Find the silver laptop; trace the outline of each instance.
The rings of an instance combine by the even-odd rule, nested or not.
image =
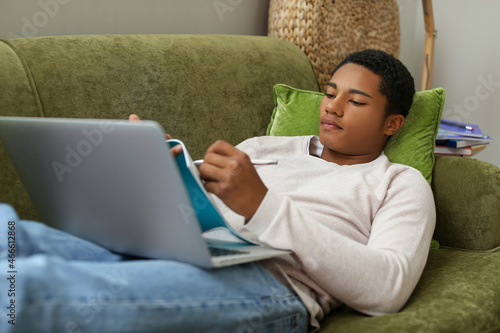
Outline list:
[[[132,122],[115,120],[0,117],[0,138],[30,196],[43,222],[54,227],[96,243],[117,252],[143,257],[176,260],[207,268],[219,267],[268,258],[290,253],[245,242],[222,227],[202,233],[194,207],[181,178],[178,167],[164,140],[164,132],[158,123],[150,121]]]

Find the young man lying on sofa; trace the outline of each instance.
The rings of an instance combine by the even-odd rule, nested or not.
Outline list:
[[[247,140],[236,147],[222,141],[215,142],[207,151],[200,172],[207,190],[219,197],[224,215],[234,228],[248,238],[274,248],[290,250],[293,254],[275,259],[212,270],[205,270],[183,263],[165,260],[133,260],[39,223],[24,221],[18,223],[17,261],[23,272],[17,276],[17,326],[0,323],[3,332],[17,329],[29,331],[35,327],[54,332],[72,331],[107,332],[114,331],[231,332],[248,329],[260,332],[303,331],[317,327],[324,316],[343,303],[367,315],[380,315],[399,311],[411,295],[423,271],[435,224],[435,211],[432,190],[420,172],[410,167],[389,162],[382,150],[387,139],[403,125],[415,92],[413,78],[401,62],[382,51],[367,50],[351,54],[335,69],[320,108],[319,136],[283,137],[260,137]],[[249,158],[279,158],[278,166],[255,169]],[[105,298],[110,289],[119,290],[111,300],[89,302],[89,295],[98,294]],[[16,215],[9,207],[1,206],[0,214],[7,217]],[[174,155],[180,153],[177,146],[171,149]],[[5,245],[1,250],[4,260],[7,253]]]

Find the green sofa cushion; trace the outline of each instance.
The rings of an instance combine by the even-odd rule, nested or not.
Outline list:
[[[445,96],[444,88],[436,88],[431,90],[417,92],[411,109],[402,128],[386,142],[384,151],[388,158],[393,162],[411,166],[419,170],[430,183],[432,179],[432,171],[435,161],[434,154],[435,142],[443,107]],[[324,94],[317,92],[298,89],[282,84],[278,84],[273,87],[275,106],[266,134],[276,136],[319,135],[319,107]]]
[[[384,316],[370,317],[359,313],[345,306],[337,309],[322,322],[321,333],[333,332],[340,333],[368,332],[372,333],[407,332],[500,332],[500,281],[498,277],[500,273],[500,248],[482,252],[464,251],[448,248],[443,248],[438,250],[431,250],[425,270],[414,292],[401,312]]]

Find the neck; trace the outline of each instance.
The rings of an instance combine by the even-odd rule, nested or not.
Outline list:
[[[348,155],[329,150],[325,147],[322,152],[320,158],[326,160],[326,161],[335,163],[339,165],[351,165],[368,163],[374,160],[380,156],[382,150],[380,150],[364,154],[356,155]]]

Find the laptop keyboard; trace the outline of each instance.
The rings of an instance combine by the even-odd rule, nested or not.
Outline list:
[[[225,255],[242,254],[246,254],[249,252],[235,250],[223,248],[209,246],[209,249],[212,256],[221,256]]]

